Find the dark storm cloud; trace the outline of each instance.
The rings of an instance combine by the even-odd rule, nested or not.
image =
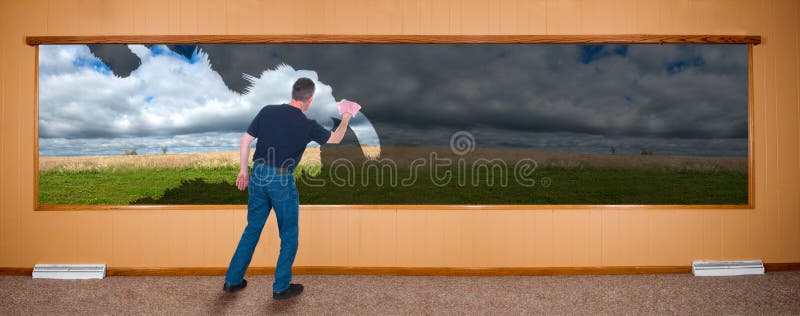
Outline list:
[[[121,44],[91,44],[86,46],[88,46],[93,55],[100,59],[105,65],[109,67],[116,76],[123,77],[129,76],[131,72],[140,66],[141,62],[139,58],[128,49],[127,45]]]
[[[316,70],[320,80],[332,86],[336,97],[356,100],[366,106],[364,110],[379,130],[382,123],[400,122],[420,127],[445,125],[462,128],[480,125],[518,130],[546,132],[573,132],[609,135],[681,137],[747,137],[746,45],[537,45],[335,45],[313,44],[277,45],[249,45],[199,45],[200,49],[208,54],[212,69],[218,72],[231,90],[244,94],[249,83],[241,74],[257,75],[284,62],[298,69]],[[101,45],[110,48],[92,51],[103,59],[123,65],[133,65],[130,52],[116,56],[117,45]],[[170,49],[189,58],[196,47],[192,45],[169,45]],[[116,74],[118,66],[111,66]]]
[[[200,45],[201,49],[208,53],[212,66],[232,90],[245,92],[247,84],[241,73],[256,75],[281,63],[287,63],[298,69],[309,69],[317,72],[320,80],[332,86],[336,97],[352,99],[361,103],[380,134],[381,124],[401,122],[416,127],[447,126],[462,128],[479,126],[541,132],[573,132],[607,135],[700,138],[729,137],[747,137],[747,58],[745,45],[466,45],[344,45],[298,44],[294,45]]]
[[[626,139],[632,152],[639,146],[661,148],[660,152],[684,152],[685,148],[712,148],[720,153],[746,153],[747,123],[747,47],[743,45],[477,45],[402,45],[396,44],[364,45],[284,44],[276,45],[168,45],[171,50],[189,59],[197,48],[207,54],[211,67],[232,91],[246,94],[249,83],[242,74],[256,76],[283,63],[317,72],[320,81],[331,86],[336,99],[345,98],[359,102],[385,145],[412,143],[446,146],[452,132],[463,130],[501,136],[484,139],[482,146],[513,146],[519,144],[560,148],[552,141],[538,145],[534,142],[521,140],[519,135],[564,141],[566,146],[590,146],[582,141],[571,143],[567,139],[612,140]],[[91,50],[117,73],[130,73],[132,65],[140,63],[136,55],[103,48],[115,45],[102,45]],[[208,120],[202,125],[187,126],[184,133],[237,130],[241,121]],[[87,129],[84,137],[100,137],[104,131]],[[669,149],[675,141],[688,144],[684,149]],[[596,142],[592,150],[602,150],[606,143]]]

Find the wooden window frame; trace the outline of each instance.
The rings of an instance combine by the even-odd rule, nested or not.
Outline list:
[[[33,197],[35,211],[100,211],[123,210],[246,210],[247,206],[242,204],[230,205],[52,205],[39,205],[39,126],[38,77],[39,45],[44,44],[259,44],[278,43],[283,44],[298,43],[337,44],[388,44],[392,43],[407,44],[748,44],[748,204],[555,204],[516,204],[506,205],[484,204],[427,204],[407,205],[403,204],[351,205],[301,205],[301,209],[363,209],[386,210],[479,210],[604,209],[755,209],[754,113],[753,46],[761,44],[761,37],[754,35],[657,35],[635,34],[597,35],[345,35],[299,34],[295,35],[129,35],[91,36],[26,36],[26,44],[35,47],[35,75],[34,144],[33,161],[35,170]]]

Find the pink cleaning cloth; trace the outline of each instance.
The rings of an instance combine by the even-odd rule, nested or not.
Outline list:
[[[349,113],[353,119],[361,108],[361,106],[355,102],[344,99],[342,99],[338,104],[339,114]]]

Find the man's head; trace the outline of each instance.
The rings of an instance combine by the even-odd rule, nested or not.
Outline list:
[[[307,111],[312,101],[315,89],[315,85],[313,81],[308,78],[304,77],[297,79],[293,85],[292,92],[292,101],[297,104],[301,106],[303,111]]]

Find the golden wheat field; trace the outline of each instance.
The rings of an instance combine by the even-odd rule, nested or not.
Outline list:
[[[499,159],[511,162],[524,158],[534,159],[540,166],[575,167],[628,168],[661,167],[673,170],[693,170],[710,171],[723,170],[741,172],[747,172],[747,157],[660,156],[656,155],[621,154],[587,154],[558,151],[541,151],[521,149],[491,148],[476,148],[473,152],[462,156],[453,154],[448,147],[417,147],[393,146],[373,147],[361,146],[360,150],[347,146],[325,148],[325,156],[349,159],[356,161],[362,160],[389,159],[398,166],[406,166],[416,159],[429,157],[434,151],[439,159],[464,159],[470,163],[478,159]],[[75,171],[109,169],[120,167],[153,168],[174,168],[193,167],[197,168],[236,167],[239,163],[239,153],[235,151],[217,152],[180,154],[164,154],[101,156],[39,157],[39,171],[59,170],[64,171]],[[306,166],[319,166],[322,161],[320,148],[307,148],[299,165]]]
[[[76,156],[54,157],[39,157],[39,171],[46,171],[57,170],[64,171],[76,171],[108,169],[118,167],[153,168],[179,168],[188,167],[201,168],[234,167],[239,166],[239,151],[233,151],[220,152],[193,153],[179,154],[154,154],[107,156]],[[301,160],[300,165],[307,166],[319,166],[321,162],[319,148],[307,148]],[[377,159],[380,155],[380,147],[370,146],[361,146],[361,153],[369,159]],[[254,153],[251,151],[250,156],[251,161]]]

